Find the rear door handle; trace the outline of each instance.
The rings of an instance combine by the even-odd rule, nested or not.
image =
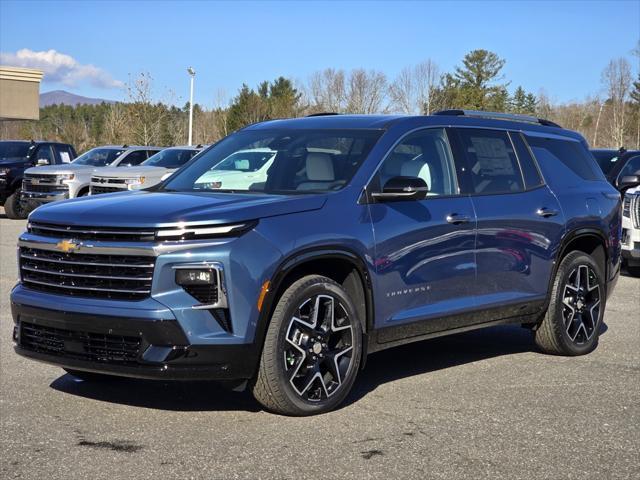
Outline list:
[[[470,221],[470,217],[469,216],[461,215],[454,213],[453,213],[446,216],[446,220],[449,224],[453,224],[456,225],[468,223]]]
[[[547,207],[540,207],[536,212],[537,215],[545,218],[555,216],[559,214],[558,210],[546,208]]]

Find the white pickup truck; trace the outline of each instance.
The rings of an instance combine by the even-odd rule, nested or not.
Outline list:
[[[25,172],[23,180],[21,198],[29,211],[42,204],[70,198],[74,198],[88,194],[90,179],[96,168],[108,166],[116,168],[120,171],[126,170],[121,167],[132,167],[141,163],[162,150],[162,147],[142,146],[130,146],[126,145],[116,146],[111,145],[98,147],[91,149],[68,164],[59,164],[29,168]]]
[[[183,146],[166,148],[138,166],[126,169],[114,168],[103,168],[95,171],[91,178],[90,185],[90,194],[94,195],[147,188],[157,184],[164,180],[206,147],[199,145],[197,146]]]

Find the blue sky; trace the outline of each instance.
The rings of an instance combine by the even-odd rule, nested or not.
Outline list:
[[[468,51],[481,47],[495,52],[507,61],[504,72],[507,79],[536,93],[542,88],[556,101],[582,100],[587,95],[599,93],[601,71],[612,57],[627,56],[637,74],[639,60],[631,55],[640,37],[640,1],[520,2],[270,2],[82,1],[26,1],[0,0],[0,47],[3,63],[16,59],[17,52],[23,50],[21,62],[51,62],[41,92],[60,88],[80,94],[115,99],[125,98],[121,85],[132,74],[142,71],[151,73],[158,98],[169,90],[175,92],[177,104],[188,98],[188,65],[197,69],[195,102],[211,106],[220,90],[232,97],[243,82],[252,85],[281,75],[304,81],[312,72],[328,67],[348,69],[359,67],[382,70],[392,79],[403,67],[431,57],[444,71],[453,69]]]

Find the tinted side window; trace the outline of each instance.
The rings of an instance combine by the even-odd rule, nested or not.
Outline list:
[[[74,157],[69,147],[68,146],[60,145],[61,146],[57,146],[58,155],[60,159],[61,163],[70,163],[73,159]]]
[[[427,196],[453,195],[458,193],[455,170],[452,156],[444,129],[434,128],[419,131],[409,135],[402,140],[385,159],[377,173],[382,187],[391,177],[402,176],[418,177],[424,180],[429,189]]]
[[[139,151],[134,151],[130,153],[120,162],[119,166],[135,166],[139,164],[147,159],[146,151],[142,150],[137,150]]]
[[[469,166],[469,173],[472,183],[473,193],[484,194],[513,193],[524,190],[523,180],[516,156],[508,134],[503,131],[472,129],[458,129],[462,149],[467,158]]]
[[[55,163],[54,159],[53,154],[49,145],[43,145],[39,147],[36,153],[36,161],[41,160],[43,159],[48,161],[50,165]]]
[[[516,132],[511,132],[510,134],[520,165],[525,182],[526,188],[529,189],[542,185],[544,182],[541,176],[538,168],[530,152],[521,136],[521,134]]]
[[[563,140],[552,138],[546,138],[527,135],[526,138],[536,158],[543,156],[550,158],[558,165],[563,165],[569,169],[574,174],[584,180],[603,180],[602,176],[598,174],[600,169],[597,166],[593,157],[579,142],[570,140]]]
[[[625,165],[621,170],[618,178],[622,178],[623,176],[632,175],[640,175],[640,155],[630,158]]]

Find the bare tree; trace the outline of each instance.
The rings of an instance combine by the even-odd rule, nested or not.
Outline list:
[[[389,95],[393,109],[406,114],[431,114],[432,110],[433,95],[440,77],[438,67],[432,60],[428,59],[412,67],[405,67],[399,74],[389,87]]]
[[[130,141],[127,137],[128,133],[127,122],[127,115],[126,106],[120,103],[114,103],[109,105],[104,122],[103,140],[107,143],[116,144],[124,143]]]
[[[333,112],[340,113],[345,111],[347,103],[346,98],[345,75],[343,71],[330,68],[312,74],[309,81],[309,86],[306,93],[310,107],[313,112]]]
[[[620,147],[624,145],[625,137],[626,117],[625,113],[627,101],[630,93],[632,77],[629,62],[624,58],[619,58],[610,61],[602,74],[602,81],[607,92],[610,109],[610,137],[613,146]]]
[[[135,78],[130,78],[127,87],[129,100],[127,113],[129,126],[133,142],[142,145],[146,145],[159,144],[166,110],[159,104],[154,104],[152,96],[152,86],[153,78],[147,73],[142,72]]]
[[[385,99],[385,92],[387,88],[387,81],[384,73],[373,70],[367,71],[363,69],[355,69],[350,72],[347,91],[347,111],[351,113],[368,114],[379,113],[383,111],[383,103]]]

